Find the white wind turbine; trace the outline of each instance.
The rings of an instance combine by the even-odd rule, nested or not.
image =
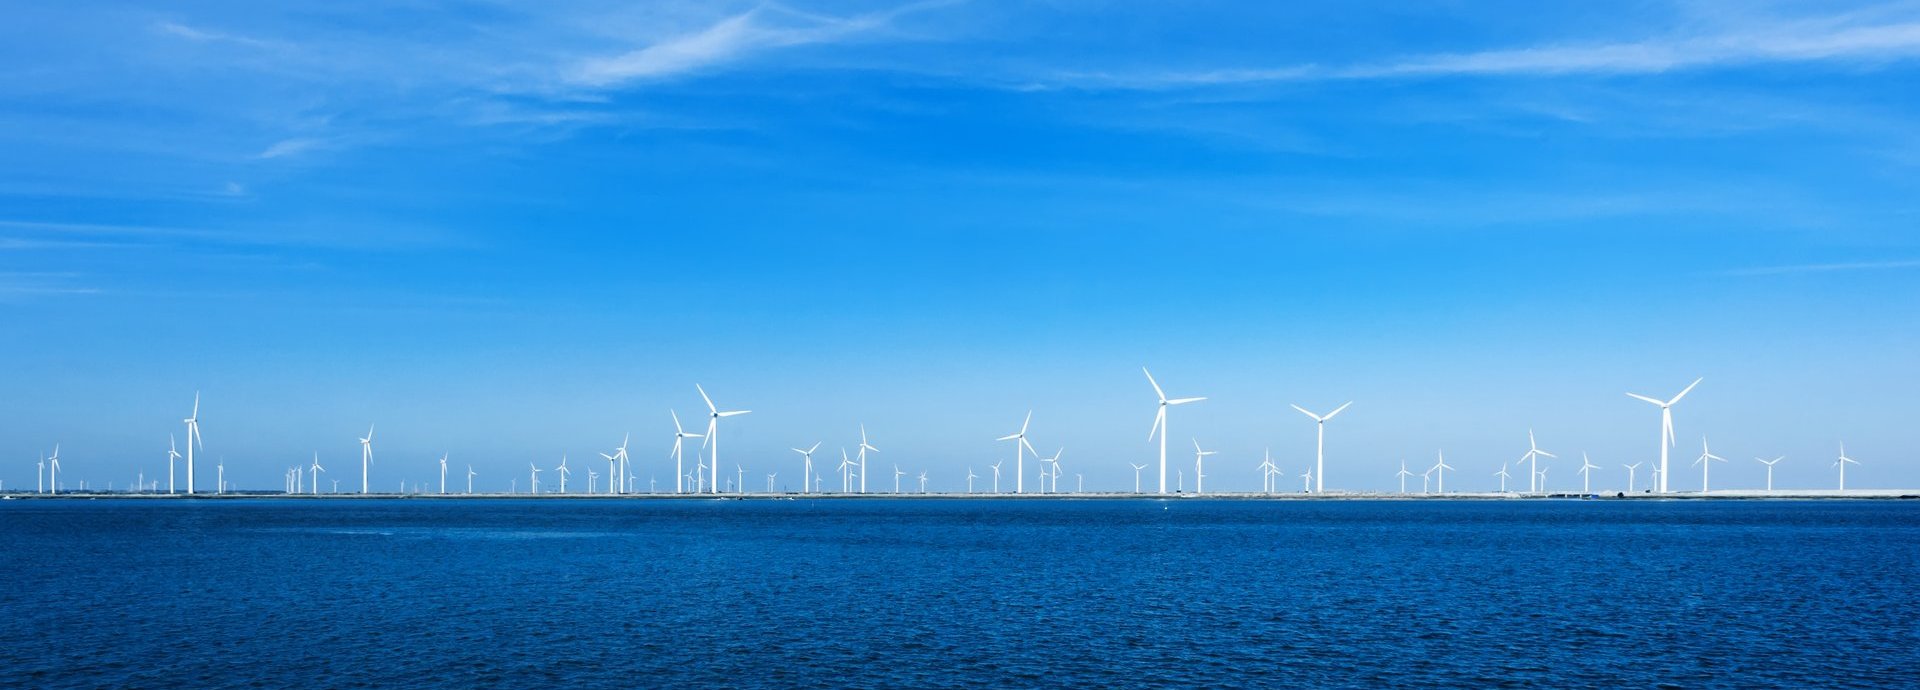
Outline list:
[[[1036,453],[1037,460],[1040,460],[1043,464],[1042,476],[1051,478],[1052,483],[1051,488],[1051,493],[1059,493],[1057,482],[1060,471],[1058,460],[1064,449],[1056,450],[1056,455],[1049,458],[1039,458]],[[1048,486],[1043,479],[1041,489],[1043,494],[1048,492]],[[1047,465],[1051,465],[1051,471],[1044,469]]]
[[[974,481],[977,477],[970,465],[968,471],[968,486],[967,493],[971,495],[974,491]]]
[[[1774,465],[1784,459],[1784,455],[1770,460],[1768,460],[1756,457],[1755,460],[1766,466],[1766,491],[1773,491],[1773,473]]]
[[[187,474],[186,493],[190,495],[195,494],[195,450],[197,446],[204,449],[198,424],[198,407],[200,394],[196,390],[192,414],[184,420],[188,437],[186,459]]]
[[[1258,467],[1262,475],[1262,492],[1270,494],[1275,491],[1274,471],[1278,468],[1271,460],[1270,449],[1266,449],[1263,455],[1263,461]]]
[[[223,494],[225,489],[224,476],[224,462],[223,458],[216,464],[216,494]]]
[[[1634,493],[1635,477],[1636,470],[1642,463],[1637,462],[1630,465],[1623,464],[1623,467],[1629,470],[1629,484],[1628,493]]]
[[[369,471],[371,460],[371,440],[373,436],[373,425],[370,424],[368,436],[358,439],[362,449],[363,467],[363,481],[361,494],[365,494],[369,493]]]
[[[900,493],[900,478],[906,474],[895,464],[893,473],[894,481],[893,493],[897,495]]]
[[[767,494],[775,493],[775,480],[777,476],[777,472],[767,474]]]
[[[1204,476],[1204,458],[1216,454],[1218,451],[1207,451],[1203,450],[1195,438],[1193,441],[1196,453],[1196,494],[1204,494],[1203,484]]]
[[[687,438],[704,438],[704,435],[685,432],[678,417],[676,412],[670,409],[676,429],[671,455],[674,459],[676,464],[676,494],[685,493],[686,473],[683,463],[683,441]],[[696,493],[700,487],[696,486]]]
[[[1834,465],[1839,469],[1839,482],[1838,487],[1840,491],[1845,491],[1845,465],[1850,464],[1861,464],[1846,455],[1843,441],[1840,446],[1840,453]]]
[[[630,433],[623,435],[623,440],[621,445],[615,449],[615,453],[610,458],[604,453],[600,453],[610,461],[610,467],[608,477],[608,494],[619,494],[627,492],[626,484],[630,474],[630,463],[627,449],[630,444]],[[676,416],[676,427],[678,427],[678,421]]]
[[[1020,430],[1014,434],[1000,437],[995,441],[1006,441],[1010,440],[1015,442],[1017,462],[1016,467],[1016,493],[1024,493],[1024,450],[1031,450],[1033,446],[1026,440],[1026,435],[1031,419],[1032,413],[1030,410]],[[1038,457],[1038,453],[1035,449],[1036,457]]]
[[[719,411],[702,387],[696,384],[696,388],[711,411],[703,446],[710,448],[709,457],[712,462],[711,466],[713,471],[711,493],[717,494],[719,490],[718,485],[721,471],[718,456],[717,423],[720,418],[747,414],[751,410]]]
[[[1148,466],[1144,464],[1138,465],[1128,464],[1135,469],[1136,475],[1135,480],[1135,493],[1137,494],[1141,493],[1141,472]]]
[[[1422,495],[1427,495],[1431,493],[1430,488],[1435,468],[1430,467],[1421,474],[1423,480],[1422,491]]]
[[[319,464],[317,451],[315,451],[312,463],[309,468],[312,478],[312,495],[317,496],[318,490],[318,479],[317,475],[327,470]]]
[[[538,478],[541,471],[532,461],[529,462],[530,470],[530,494],[537,495],[539,486]]]
[[[1323,416],[1315,414],[1298,405],[1291,405],[1294,409],[1316,421],[1317,434],[1316,463],[1314,468],[1315,482],[1314,493],[1324,493],[1324,424],[1351,405],[1350,401]]]
[[[1001,470],[1004,460],[1003,460],[990,465],[993,471],[993,493],[997,494],[1000,493],[999,484]]]
[[[52,490],[52,494],[57,495],[60,486],[57,480],[57,475],[61,467],[59,459],[59,444],[57,443],[51,455],[48,459],[48,468],[49,476],[48,483]]]
[[[927,486],[928,477],[927,472],[923,470],[918,476],[920,493],[924,495],[927,491],[926,484]]]
[[[1657,471],[1657,483],[1656,492],[1667,493],[1669,480],[1669,455],[1671,447],[1675,444],[1675,435],[1671,407],[1678,402],[1704,379],[1699,377],[1671,399],[1664,401],[1632,393],[1626,393],[1629,396],[1661,407],[1660,462]]]
[[[1168,407],[1185,404],[1206,400],[1206,397],[1196,397],[1168,399],[1163,390],[1153,378],[1148,370],[1143,365],[1142,369],[1156,393],[1159,403],[1158,409],[1149,436],[1150,442],[1154,440],[1156,433],[1159,437],[1159,480],[1158,493],[1167,494],[1166,478],[1167,468],[1166,446]]]
[[[1510,476],[1509,472],[1507,470],[1507,463],[1503,463],[1501,469],[1494,475],[1500,478],[1500,493],[1507,493],[1506,483]]]
[[[1312,492],[1312,486],[1313,472],[1311,468],[1304,472],[1299,476],[1303,479],[1303,492]]]
[[[1712,454],[1708,448],[1706,436],[1703,436],[1703,454],[1693,463],[1701,466],[1703,471],[1702,482],[1702,493],[1706,493],[1709,489],[1708,478],[1708,472],[1712,461],[1716,461],[1725,462],[1725,458]]]
[[[563,494],[567,493],[566,488],[566,481],[571,472],[567,464],[567,455],[563,453],[563,460],[556,469],[559,475],[560,481],[559,493]]]
[[[448,454],[443,453],[443,457],[439,461],[440,476],[439,493],[443,496],[446,492],[445,483],[448,461]]]
[[[1577,472],[1583,476],[1583,494],[1591,494],[1591,471],[1600,468],[1590,463],[1587,453],[1583,452],[1582,457],[1582,466]]]
[[[1413,474],[1406,469],[1405,460],[1400,461],[1400,468],[1397,474],[1400,484],[1399,494],[1406,494],[1406,478]]]
[[[182,456],[177,450],[176,438],[170,434],[170,445],[168,455],[169,471],[168,475],[169,495],[175,494],[175,463]]]
[[[802,493],[808,493],[810,489],[810,485],[814,474],[811,458],[812,453],[816,451],[820,444],[818,441],[813,446],[805,450],[794,448],[791,450],[803,456],[803,474]]]
[[[844,447],[842,449],[843,461],[836,469],[841,473],[842,477],[843,488],[842,493],[851,493],[851,481],[849,473],[854,466]]]
[[[1436,475],[1436,488],[1438,492],[1444,495],[1444,472],[1454,468],[1444,463],[1444,452],[1438,452],[1436,465],[1432,468]]]
[[[588,477],[589,485],[586,493],[590,495],[594,494],[596,486],[596,480],[600,475],[590,467],[588,470]],[[609,488],[611,494],[611,485]]]
[[[1539,470],[1537,461],[1539,457],[1558,458],[1554,454],[1538,449],[1533,431],[1529,428],[1529,451],[1523,455],[1520,461],[1529,463],[1530,482],[1529,487],[1529,492],[1539,492],[1544,490],[1543,481],[1543,473]]]
[[[467,475],[467,484],[466,493],[470,495],[472,492],[472,480],[478,474],[473,470],[471,465],[469,465]]]
[[[870,451],[876,453],[880,450],[869,444],[864,424],[860,424],[861,442],[858,448],[858,470],[860,478],[859,491],[863,494],[867,492],[866,483],[866,454]]]

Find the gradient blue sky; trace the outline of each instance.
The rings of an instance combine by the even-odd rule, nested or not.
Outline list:
[[[1524,452],[1528,427],[1564,459],[1590,451],[1608,488],[1625,483],[1621,464],[1653,457],[1658,411],[1621,393],[1669,396],[1698,375],[1707,381],[1678,408],[1680,457],[1691,459],[1704,432],[1732,463],[1715,469],[1715,487],[1757,486],[1755,455],[1787,455],[1778,484],[1830,488],[1840,440],[1861,460],[1850,487],[1920,485],[1914,400],[1920,369],[1920,4],[1803,2],[1111,3],[916,2],[396,3],[378,12],[323,2],[9,3],[0,30],[0,385],[0,480],[30,487],[36,457],[60,442],[69,486],[164,474],[166,441],[200,389],[207,449],[242,486],[277,488],[281,470],[317,452],[343,487],[357,483],[357,436],[378,421],[375,488],[429,479],[442,451],[496,490],[535,462],[590,458],[632,431],[638,475],[670,483],[668,408],[698,418],[697,382],[749,416],[728,420],[722,461],[798,486],[797,444],[852,445],[863,421],[880,449],[871,484],[889,487],[894,462],[949,490],[1012,449],[994,441],[1034,410],[1033,440],[1096,488],[1130,488],[1155,406],[1143,363],[1175,394],[1211,397],[1173,416],[1174,448],[1213,448],[1209,487],[1252,490],[1267,446],[1295,485],[1312,454],[1313,424],[1287,407],[1357,404],[1329,426],[1329,488],[1386,489],[1400,460],[1421,468],[1446,449],[1456,489],[1491,487],[1491,472]],[[1554,464],[1550,484],[1577,487],[1573,458]],[[1699,472],[1685,468],[1673,486],[1696,489]]]

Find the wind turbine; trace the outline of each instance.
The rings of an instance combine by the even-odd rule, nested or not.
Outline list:
[[[472,491],[472,481],[477,473],[473,470],[471,464],[468,466],[466,494],[471,495]]]
[[[1308,470],[1300,475],[1303,480],[1303,492],[1311,492],[1313,473],[1312,469],[1310,467]]]
[[[567,493],[566,488],[566,481],[570,473],[567,463],[567,455],[563,453],[563,459],[557,469],[560,479],[559,493],[563,494]]]
[[[370,424],[369,431],[367,436],[359,439],[362,450],[363,466],[363,483],[361,492],[363,495],[369,493],[368,477],[371,460],[371,440],[373,436],[373,425]]]
[[[48,467],[49,475],[48,483],[52,489],[52,494],[57,495],[60,486],[57,480],[57,475],[61,467],[59,459],[59,444],[56,444],[51,456],[47,459],[49,463]]]
[[[775,487],[775,479],[777,475],[777,472],[767,474],[767,493],[771,494],[775,492],[774,485]]]
[[[710,445],[709,456],[712,462],[713,475],[712,480],[711,493],[718,494],[719,471],[717,429],[717,423],[720,418],[747,414],[751,410],[719,411],[702,387],[696,384],[696,388],[711,411],[703,446]]]
[[[318,461],[318,456],[317,451],[315,451],[312,463],[309,468],[312,478],[312,495],[317,496],[318,490],[318,480],[317,475],[325,470]]]
[[[1026,440],[1026,435],[1031,419],[1032,413],[1030,410],[1020,430],[1014,434],[1000,437],[995,441],[1006,441],[1011,440],[1015,442],[1017,462],[1016,467],[1016,493],[1024,493],[1024,450],[1031,450],[1033,446]],[[1036,457],[1038,457],[1038,453],[1035,449]]]
[[[897,495],[900,493],[900,478],[905,474],[896,464],[894,467],[894,484],[893,493]]]
[[[844,447],[842,449],[843,461],[836,469],[842,474],[843,488],[842,493],[851,493],[851,482],[848,472],[854,466]]]
[[[170,445],[168,455],[169,471],[168,475],[169,495],[175,494],[175,462],[182,456],[177,450],[176,440],[174,436],[170,434]]]
[[[820,443],[816,442],[810,449],[802,450],[794,447],[793,451],[802,455],[804,463],[803,468],[803,474],[802,493],[808,493],[812,480],[813,472],[813,468],[811,460],[811,454],[819,448]]]
[[[1766,465],[1767,471],[1766,491],[1773,491],[1773,483],[1772,478],[1774,465],[1784,459],[1784,455],[1770,460],[1761,459],[1756,457],[1756,461]]]
[[[1451,469],[1456,469],[1444,463],[1444,451],[1438,452],[1437,462],[1433,469],[1436,474],[1436,487],[1439,493],[1444,495],[1444,471]]]
[[[1840,453],[1834,465],[1839,469],[1839,491],[1845,491],[1845,467],[1847,463],[1857,464],[1861,464],[1846,455],[1843,441],[1840,446]]]
[[[216,469],[216,495],[223,494],[225,486],[224,479],[224,461],[223,457],[217,462]],[[84,489],[84,481],[82,483]]]
[[[1495,473],[1495,476],[1499,477],[1501,481],[1500,486],[1500,493],[1507,493],[1506,483],[1510,476],[1507,470],[1507,464],[1503,463],[1499,472]]]
[[[1637,468],[1643,463],[1637,462],[1630,465],[1623,464],[1623,467],[1629,470],[1629,484],[1628,493],[1634,493],[1635,475]]]
[[[595,481],[599,476],[597,472],[590,467],[588,470],[588,476],[589,484],[587,492],[588,495],[593,495],[596,486]],[[611,485],[609,488],[609,493],[611,493]]]
[[[1529,438],[1530,450],[1521,457],[1520,461],[1529,463],[1530,482],[1529,487],[1529,492],[1539,492],[1544,490],[1542,473],[1538,470],[1538,457],[1557,458],[1554,454],[1538,449],[1533,431],[1529,429]]]
[[[187,473],[186,492],[189,496],[195,493],[195,452],[196,446],[204,449],[197,420],[200,393],[196,390],[192,413],[189,417],[184,420],[188,437],[186,460]]]
[[[971,495],[974,491],[974,481],[977,477],[970,465],[968,471],[968,486],[967,493]]]
[[[1136,470],[1135,493],[1137,494],[1141,493],[1141,472],[1148,466],[1144,464],[1134,465],[1130,463],[1128,464]]]
[[[1707,493],[1709,489],[1708,480],[1708,473],[1711,461],[1718,461],[1725,462],[1725,458],[1712,454],[1708,448],[1706,436],[1703,436],[1703,454],[1696,460],[1694,464],[1702,466],[1703,475],[1702,490],[1702,494]]]
[[[36,463],[36,475],[37,489],[36,493],[46,493],[46,484],[44,479],[45,471],[45,455]]]
[[[530,494],[537,495],[539,486],[538,477],[541,470],[531,461],[529,462],[530,470]]]
[[[615,453],[609,456],[605,452],[600,454],[609,460],[610,466],[608,476],[608,494],[615,494],[625,493],[627,489],[624,485],[629,475],[630,467],[627,449],[630,443],[630,433],[623,435],[622,444],[615,449]],[[678,421],[676,416],[676,428],[678,428]]]
[[[1351,405],[1350,401],[1323,416],[1317,415],[1298,405],[1291,405],[1296,410],[1316,421],[1317,433],[1316,462],[1314,470],[1315,479],[1313,493],[1324,493],[1324,424]]]
[[[1582,466],[1578,471],[1583,477],[1583,494],[1591,494],[1590,486],[1592,470],[1600,468],[1590,463],[1587,453],[1583,452],[1582,457]]]
[[[1663,401],[1649,397],[1632,393],[1626,393],[1629,396],[1661,407],[1660,462],[1658,469],[1657,492],[1668,493],[1668,480],[1669,452],[1675,441],[1675,435],[1671,407],[1678,402],[1704,379],[1698,378],[1670,400]]]
[[[685,493],[685,480],[686,474],[683,464],[683,441],[687,438],[704,438],[703,434],[696,434],[685,432],[677,416],[677,412],[670,409],[676,429],[671,455],[676,461],[676,494]],[[695,492],[700,488],[695,486]]]
[[[1051,458],[1048,461],[1051,466],[1051,489],[1053,493],[1059,493],[1058,480],[1061,475],[1061,467],[1059,461],[1059,457],[1064,449],[1062,448]]]
[[[1166,442],[1168,407],[1206,400],[1206,397],[1196,397],[1168,399],[1163,390],[1153,378],[1144,365],[1142,369],[1156,393],[1159,405],[1148,440],[1153,441],[1157,433],[1159,437],[1159,480],[1158,493],[1167,494],[1166,477],[1167,471]]]
[[[1413,475],[1406,468],[1404,459],[1400,463],[1400,468],[1397,474],[1400,484],[1400,489],[1399,493],[1403,495],[1406,494],[1406,478]]]
[[[1215,454],[1218,451],[1204,451],[1201,447],[1196,438],[1193,441],[1196,453],[1196,494],[1204,494],[1203,484],[1204,476],[1203,462],[1205,457]]]
[[[927,493],[926,486],[928,479],[927,472],[923,470],[918,476],[920,492],[923,495]]]
[[[1433,475],[1436,468],[1430,467],[1421,474],[1423,480],[1422,491],[1422,495],[1430,495],[1430,486]]]
[[[866,454],[870,451],[876,453],[880,450],[869,444],[864,424],[860,424],[861,442],[858,448],[858,471],[860,475],[859,491],[863,494],[867,492],[866,483]]]
[[[1275,491],[1273,473],[1276,467],[1271,460],[1270,449],[1266,449],[1263,455],[1263,461],[1258,467],[1262,474],[1262,492],[1270,494]]]
[[[1001,469],[1004,459],[989,466],[993,469],[993,493],[997,494],[1000,493],[998,482],[1000,481]]]
[[[445,484],[447,469],[448,454],[443,453],[443,457],[439,460],[440,478],[439,492],[442,496],[446,493]]]

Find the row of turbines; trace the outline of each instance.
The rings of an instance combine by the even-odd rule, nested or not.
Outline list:
[[[734,478],[724,478],[719,456],[720,419],[749,414],[751,410],[721,410],[701,385],[695,387],[709,412],[705,429],[698,433],[686,430],[676,411],[669,410],[675,428],[669,456],[675,465],[674,494],[720,494],[725,479],[728,492],[746,492],[744,466],[737,464]],[[1062,448],[1050,457],[1042,457],[1028,438],[1033,415],[1030,410],[1018,430],[995,440],[1012,443],[1015,451],[1014,494],[1025,494],[1025,457],[1030,452],[1042,466],[1036,475],[1041,493],[1059,493]],[[1659,464],[1650,468],[1654,492],[1669,493],[1671,451],[1676,443],[1672,408],[1702,382],[1698,378],[1668,400],[1627,392],[1631,397],[1660,407]],[[1142,370],[1158,401],[1147,440],[1159,443],[1157,494],[1169,494],[1167,445],[1170,408],[1205,401],[1206,397],[1170,398],[1145,366]],[[183,420],[187,440],[184,457],[171,437],[168,452],[167,493],[175,494],[175,465],[185,457],[185,494],[195,495],[196,450],[205,451],[199,424],[200,395],[196,392],[191,414]],[[1297,405],[1291,406],[1315,423],[1316,441],[1314,462],[1301,475],[1303,493],[1325,493],[1325,444],[1327,423],[1352,406],[1351,400],[1322,415]],[[860,425],[860,441],[853,455],[841,448],[840,494],[868,493],[868,454],[879,452]],[[616,448],[598,454],[607,462],[603,494],[630,494],[637,491],[628,450],[630,434]],[[311,463],[288,467],[283,491],[290,494],[320,494],[320,474],[326,472],[316,452]],[[1540,448],[1530,429],[1528,449],[1517,461],[1526,467],[1528,493],[1545,493],[1547,469],[1539,461],[1559,457]],[[812,459],[821,442],[807,448],[792,448],[802,459],[801,493],[823,493],[823,476]],[[51,457],[43,457],[35,472],[39,493],[58,493],[61,467],[57,442]],[[361,457],[361,494],[371,493],[374,428],[371,424],[365,436],[358,437]],[[564,454],[558,466],[547,470],[529,462],[529,492],[540,493],[540,475],[544,470],[557,473],[559,493],[565,493],[572,471]],[[1421,473],[1423,495],[1430,487],[1445,494],[1445,472],[1456,469],[1446,463],[1444,453],[1436,453],[1436,463]],[[1276,493],[1283,473],[1268,452],[1259,466],[1263,493]],[[1703,493],[1708,490],[1712,463],[1726,460],[1712,452],[1703,437],[1701,454],[1692,464],[1701,468]],[[1206,460],[1217,452],[1205,450],[1195,438],[1195,493],[1204,493]],[[1582,478],[1582,493],[1590,493],[1594,471],[1601,469],[1583,453],[1578,473]],[[1839,470],[1839,489],[1845,490],[1846,465],[1859,463],[1846,455],[1844,443],[1834,465]],[[687,467],[684,444],[692,438],[702,441],[692,468]],[[1766,467],[1766,489],[1773,490],[1772,470],[1783,458],[1755,458]],[[447,493],[448,455],[439,458],[439,494]],[[1002,461],[992,464],[992,493],[1001,493]],[[1629,492],[1635,491],[1636,472],[1642,463],[1624,464]],[[1407,494],[1406,480],[1415,475],[1402,460],[1398,474],[1401,494]],[[1497,476],[1501,493],[1508,493],[1509,463],[1502,464]],[[1135,470],[1134,493],[1144,493],[1140,474],[1148,465],[1128,463]],[[217,466],[216,492],[227,491],[223,463]],[[595,493],[601,474],[588,468],[588,493]],[[467,465],[465,493],[471,494],[477,471]],[[900,479],[908,473],[893,465],[894,493],[900,493]],[[971,494],[978,476],[969,466],[966,491]],[[1184,470],[1177,470],[1175,491],[1184,493]],[[157,490],[157,478],[151,485],[141,476],[137,483],[141,490]],[[765,475],[769,493],[773,493],[778,472]],[[929,475],[923,469],[916,477],[924,494]],[[1076,493],[1084,490],[1084,475],[1076,473]],[[647,493],[657,493],[657,482],[650,478]],[[517,478],[512,480],[512,492],[518,493]],[[332,493],[338,493],[338,480],[334,480]]]

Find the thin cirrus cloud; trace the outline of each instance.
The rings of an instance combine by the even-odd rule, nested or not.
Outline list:
[[[1791,265],[1739,269],[1724,271],[1721,275],[1734,276],[1760,276],[1842,272],[1920,269],[1920,260],[1894,260],[1892,261],[1855,262]]]
[[[1832,22],[1803,22],[1711,35],[1583,45],[1551,45],[1524,48],[1414,56],[1380,63],[1345,66],[1302,64],[1266,68],[1126,74],[1112,73],[1066,73],[1057,81],[1073,86],[1146,89],[1273,82],[1296,82],[1462,76],[1632,75],[1764,63],[1839,61],[1867,62],[1904,60],[1920,57],[1920,21],[1865,25],[1836,25]]]
[[[322,146],[324,142],[318,139],[308,138],[290,138],[273,143],[254,157],[264,160],[289,157],[309,152]]]
[[[768,4],[721,20],[702,29],[664,39],[650,45],[613,56],[587,59],[572,66],[563,77],[570,85],[599,88],[667,78],[714,69],[776,49],[835,43],[884,31],[900,16],[953,3],[943,0],[910,4],[882,12],[846,17],[833,17],[802,13]]]

